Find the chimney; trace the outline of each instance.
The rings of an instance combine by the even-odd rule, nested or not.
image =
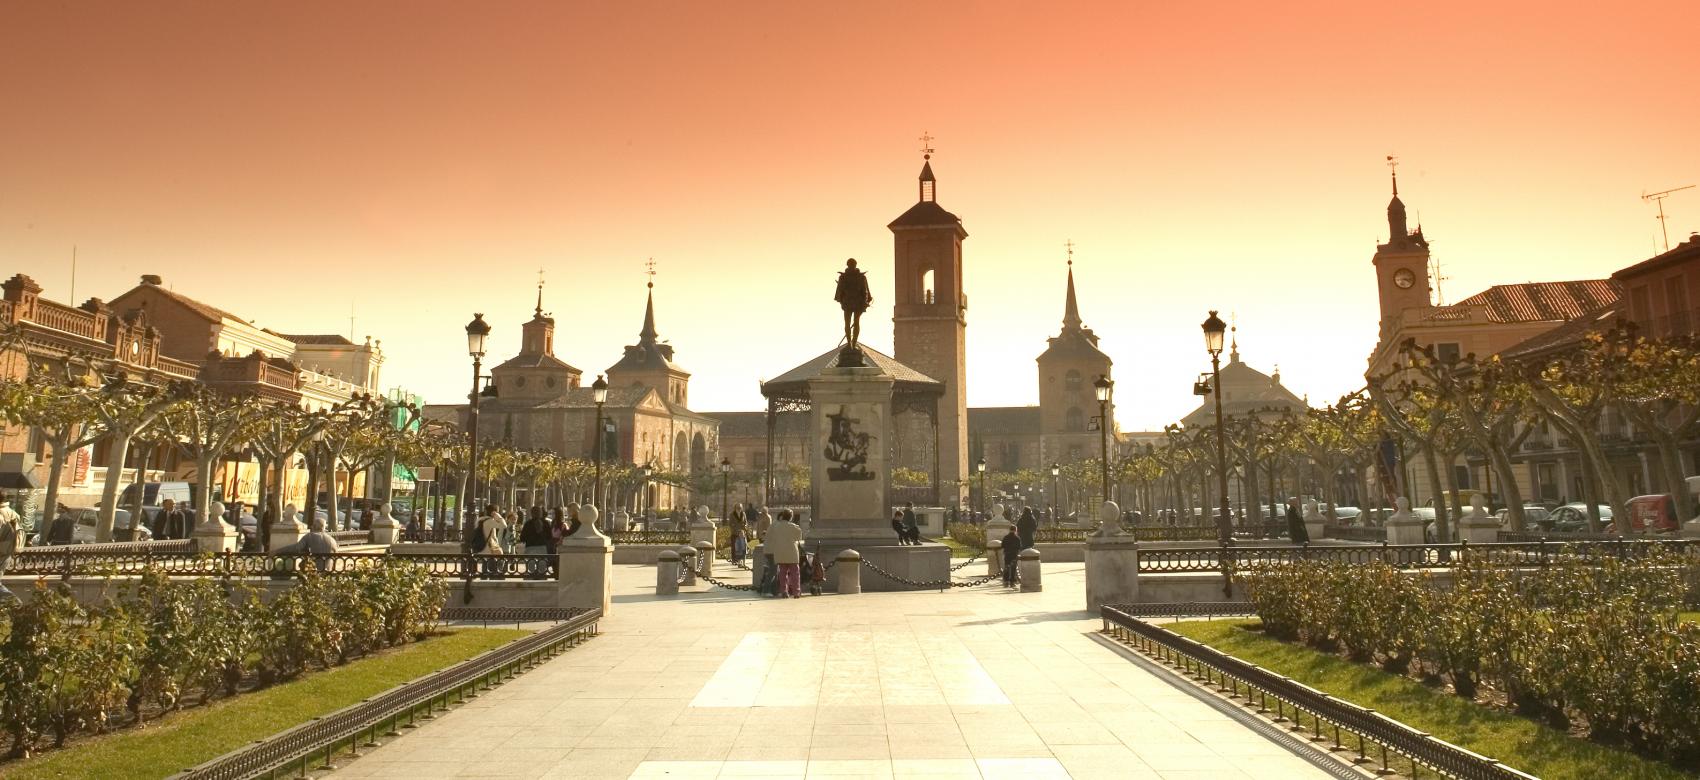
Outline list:
[[[145,285],[160,286],[163,282],[161,276],[156,274],[145,274],[141,276],[141,283]]]

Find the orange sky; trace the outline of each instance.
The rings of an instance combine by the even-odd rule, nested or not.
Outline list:
[[[1083,315],[1115,362],[1122,427],[1159,427],[1191,409],[1190,379],[1207,365],[1197,327],[1210,307],[1238,313],[1244,356],[1320,402],[1357,387],[1376,332],[1373,245],[1385,239],[1386,153],[1401,156],[1401,191],[1443,263],[1449,301],[1501,282],[1601,277],[1653,253],[1659,228],[1639,193],[1700,182],[1700,5],[1689,2],[1612,3],[1577,12],[1553,3],[1423,3],[1388,12],[1384,4],[1152,3],[1054,6],[1040,3],[814,3],[0,2],[0,273],[30,273],[57,299],[68,298],[70,246],[79,245],[78,298],[116,296],[142,273],[161,273],[174,288],[284,332],[346,331],[352,303],[359,333],[384,339],[387,380],[445,402],[465,395],[464,321],[486,311],[500,360],[516,350],[540,266],[548,270],[547,304],[561,323],[557,354],[594,377],[640,327],[644,259],[656,257],[659,328],[693,376],[694,409],[758,409],[756,383],[832,346],[839,324],[829,287],[845,256],[861,257],[876,286],[865,340],[890,345],[890,221],[914,201],[920,131],[936,134],[940,203],[964,218],[971,405],[1036,403],[1034,358],[1060,325],[1064,239],[1074,239]],[[1700,188],[1667,200],[1674,240],[1700,228]]]

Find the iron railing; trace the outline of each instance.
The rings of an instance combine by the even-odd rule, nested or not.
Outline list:
[[[309,564],[320,573],[332,575],[376,569],[398,560],[423,567],[433,577],[486,580],[514,578],[559,579],[558,555],[488,555],[426,554],[399,552],[310,554],[278,556],[265,553],[242,553],[198,554],[191,552],[144,552],[73,552],[51,556],[16,557],[8,572],[15,574],[70,577],[134,574],[150,567],[171,576],[223,577],[289,577]],[[98,545],[78,545],[65,547],[94,547]]]
[[[1265,716],[1298,732],[1311,731],[1311,740],[1360,765],[1379,764],[1378,774],[1406,773],[1415,778],[1423,769],[1458,780],[1535,780],[1532,776],[1497,761],[1429,735],[1379,713],[1338,698],[1142,620],[1120,606],[1101,607],[1104,632],[1193,678]],[[1410,767],[1399,766],[1389,756],[1406,758]]]
[[[1374,526],[1358,526],[1336,525],[1324,525],[1324,538],[1351,541],[1382,542],[1386,540],[1386,527]]]
[[[358,544],[365,544],[370,543],[371,538],[371,534],[369,530],[354,529],[350,530],[331,531],[329,534],[339,545]]]
[[[1142,548],[1139,552],[1139,573],[1223,573],[1225,560],[1233,571],[1255,564],[1288,562],[1298,560],[1320,560],[1351,564],[1382,562],[1400,569],[1447,568],[1463,556],[1507,566],[1542,566],[1557,562],[1584,562],[1604,557],[1637,557],[1661,551],[1677,552],[1694,549],[1700,540],[1629,540],[1515,543],[1375,545],[1225,545],[1167,548]]]
[[[690,534],[689,530],[671,531],[647,530],[629,530],[614,532],[609,534],[613,543],[617,545],[667,545],[678,546],[690,543]]]
[[[454,543],[462,541],[461,530],[457,527],[447,527],[443,528],[432,528],[404,529],[400,537],[403,542],[420,543]]]
[[[596,635],[601,610],[588,610],[562,623],[420,679],[405,683],[367,700],[251,744],[173,776],[173,780],[233,780],[257,777],[306,776],[309,766],[321,762],[328,768],[338,750],[357,757],[360,746],[375,746],[379,733],[394,736],[399,728],[411,727],[419,716],[427,718],[472,694],[487,689]]]
[[[78,544],[39,545],[21,548],[14,553],[14,561],[20,558],[40,556],[56,556],[107,553],[173,553],[190,552],[194,550],[194,542],[190,539],[171,539],[164,540]]]

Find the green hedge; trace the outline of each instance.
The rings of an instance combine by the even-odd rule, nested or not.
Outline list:
[[[10,603],[0,609],[0,727],[12,739],[11,756],[27,756],[44,737],[58,746],[78,731],[104,732],[127,712],[132,723],[154,709],[176,709],[192,696],[202,700],[236,693],[242,680],[252,677],[262,684],[294,677],[311,668],[325,668],[380,649],[420,638],[434,630],[447,587],[416,565],[399,563],[377,569],[327,578],[305,568],[298,582],[265,606],[253,589],[210,579],[171,579],[154,568],[143,572],[135,584],[100,606],[82,606],[65,588],[38,582],[30,604]]]
[[[949,537],[961,544],[975,550],[982,550],[986,548],[986,542],[984,526],[960,522],[950,524],[947,529]]]
[[[1700,758],[1700,624],[1678,622],[1686,578],[1692,577],[1695,563],[1675,556],[1658,555],[1634,560],[1607,558],[1588,565],[1519,570],[1492,566],[1466,557],[1455,564],[1450,588],[1401,573],[1384,564],[1351,564],[1311,561],[1259,565],[1246,572],[1246,592],[1269,634],[1403,672],[1415,661],[1421,673],[1449,680],[1458,696],[1476,698],[1480,682],[1497,688],[1519,712],[1567,729],[1582,720],[1592,738],[1689,766]]]

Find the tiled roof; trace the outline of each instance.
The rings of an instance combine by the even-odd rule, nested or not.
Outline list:
[[[1224,417],[1247,416],[1270,410],[1301,409],[1305,407],[1304,401],[1279,383],[1277,379],[1253,368],[1242,361],[1234,359],[1221,368],[1221,381],[1224,394],[1223,409]],[[1208,397],[1199,407],[1182,418],[1182,424],[1189,428],[1213,424],[1215,412],[1214,400]]]
[[[934,201],[922,201],[917,203],[892,222],[887,227],[896,227],[950,225],[960,226],[960,220],[957,216],[941,207]]]
[[[523,352],[497,366],[492,370],[551,368],[577,374],[582,374],[580,370],[549,354],[539,352],[527,353]]]
[[[820,375],[825,369],[837,366],[840,348],[834,348],[800,365],[765,383],[764,386],[803,383]],[[880,368],[899,382],[942,385],[942,383],[863,344],[862,349],[872,364]]]
[[[175,301],[211,322],[217,322],[223,319],[227,319],[239,322],[247,322],[247,320],[229,312],[206,304],[170,289],[162,285],[144,283],[131,291],[145,287],[153,289],[166,297]],[[124,298],[125,293],[114,300],[115,304]]]
[[[767,431],[766,411],[755,411],[753,412],[707,412],[700,415],[717,421],[719,425],[718,429],[722,440],[729,438],[765,438]],[[807,434],[810,421],[810,416],[802,414],[780,414],[775,417],[776,434],[782,436],[795,436]]]
[[[352,341],[338,334],[287,334],[275,332],[268,329],[267,332],[298,344],[342,346],[354,346]]]
[[[1037,434],[1040,429],[1040,406],[1021,406],[1019,407],[971,407],[967,409],[967,424],[969,432],[979,434]]]
[[[1537,282],[1494,286],[1483,292],[1460,301],[1448,308],[1460,308],[1468,306],[1486,306],[1490,319],[1496,322],[1513,323],[1571,320],[1617,300],[1621,293],[1620,285],[1609,279],[1565,282]]]
[[[1557,326],[1501,351],[1501,357],[1507,360],[1527,359],[1565,351],[1580,344],[1587,333],[1607,330],[1613,326],[1622,314],[1623,301],[1620,299],[1601,308]]]
[[[1667,265],[1693,260],[1700,260],[1700,233],[1697,233],[1668,251],[1613,273],[1613,279],[1620,279],[1659,269]]]

